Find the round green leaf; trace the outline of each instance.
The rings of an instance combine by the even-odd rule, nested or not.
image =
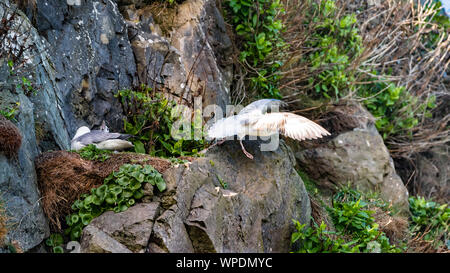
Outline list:
[[[79,220],[79,216],[76,214],[72,214],[70,217],[70,219],[71,225],[76,224]]]
[[[60,246],[55,246],[57,247],[53,247],[53,253],[64,253],[64,251],[62,247]]]
[[[135,193],[134,191],[133,197],[136,199],[140,199],[142,198],[144,194],[142,190],[143,189],[141,189],[137,190]]]
[[[88,214],[87,215],[83,215],[83,217],[81,219],[84,226],[85,224],[85,226],[89,224],[92,221],[93,217],[92,215]]]
[[[105,198],[108,188],[108,186],[107,185],[103,185],[98,188],[97,188],[95,193],[98,197],[103,198]]]

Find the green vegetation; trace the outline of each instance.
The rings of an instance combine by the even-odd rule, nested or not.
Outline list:
[[[380,209],[388,215],[393,215],[392,208],[375,194],[363,194],[359,191],[346,187],[335,194],[332,199],[332,207],[326,207],[334,226],[334,230],[329,230],[323,220],[319,226],[314,220],[311,227],[294,220],[296,231],[292,234],[291,241],[296,253],[343,252],[357,253],[362,252],[392,252],[396,253],[416,249],[423,250],[416,245],[420,242],[430,244],[436,250],[445,248],[449,241],[449,230],[448,230],[450,210],[446,204],[439,204],[430,200],[426,200],[422,197],[409,197],[411,215],[409,229],[410,234],[405,236],[397,245],[392,244],[384,232],[380,231],[374,217],[375,209]]]
[[[252,91],[256,91],[261,97],[282,98],[278,88],[279,72],[278,70],[282,64],[282,58],[280,55],[283,49],[286,45],[281,37],[281,32],[283,29],[283,25],[281,21],[276,19],[277,14],[285,12],[280,0],[261,0],[257,1],[245,0],[226,0],[227,12],[231,18],[231,22],[234,27],[237,34],[242,41],[240,47],[240,60],[247,69],[250,75],[250,84],[248,87]]]
[[[98,149],[95,145],[91,144],[90,144],[78,151],[76,151],[83,159],[90,160],[97,160],[102,162],[109,158],[111,153],[111,151]]]
[[[132,140],[135,146],[135,152],[140,153],[147,153],[153,156],[163,157],[184,156],[193,156],[198,155],[198,151],[204,148],[206,144],[203,138],[197,139],[195,134],[202,134],[203,131],[202,116],[197,114],[192,122],[187,123],[191,125],[190,130],[181,131],[186,128],[180,128],[177,134],[181,138],[177,140],[172,137],[174,132],[171,132],[175,122],[182,120],[182,114],[177,111],[176,104],[163,97],[160,93],[153,92],[153,90],[143,85],[139,91],[135,91],[127,89],[119,91],[116,96],[121,102],[126,114],[127,118],[124,122],[125,132],[134,136]]]
[[[14,68],[14,62],[10,59],[7,63],[9,69],[9,73],[12,78],[13,76],[13,82],[16,82],[16,89],[23,90],[25,95],[30,96],[30,94],[36,95],[37,91],[33,88],[33,85],[30,80],[23,76],[21,77],[17,75],[16,74]]]
[[[311,6],[312,10],[308,14],[305,19],[305,23],[310,22],[314,23],[311,37],[306,42],[305,46],[314,49],[305,57],[305,61],[310,63],[310,69],[313,71],[322,71],[309,79],[309,84],[313,87],[317,94],[326,98],[334,97],[338,99],[356,87],[351,84],[355,79],[354,74],[354,70],[348,69],[354,60],[359,57],[363,50],[362,40],[357,27],[355,14],[347,15],[339,18],[335,1],[328,0],[318,3],[313,2]]]
[[[170,158],[169,159],[170,163],[173,165],[177,165],[189,163],[189,160],[183,159],[172,157]]]
[[[47,237],[46,244],[47,246],[51,247],[53,253],[64,253],[63,244],[64,244],[64,240],[62,235],[57,233],[52,233],[48,239]]]
[[[410,197],[409,200],[411,215],[411,220],[410,229],[413,234],[424,234],[423,239],[432,242],[433,247],[437,248],[446,244],[450,240],[449,235],[449,230],[448,228],[449,224],[450,208],[445,204],[439,204],[430,200],[426,200],[422,197]]]
[[[15,118],[16,115],[19,108],[20,104],[18,101],[15,106],[11,107],[8,107],[4,110],[0,109],[0,115],[4,116],[7,119],[12,121],[16,121]]]
[[[69,227],[65,232],[66,235],[69,235],[71,240],[79,240],[83,227],[87,225],[96,217],[107,211],[111,210],[115,212],[121,212],[126,210],[131,206],[135,204],[135,202],[143,197],[142,183],[149,183],[157,187],[160,191],[164,191],[166,187],[165,182],[161,174],[150,165],[143,166],[139,165],[124,164],[120,168],[118,172],[111,173],[104,181],[103,185],[97,188],[93,188],[90,194],[85,194],[81,195],[81,199],[74,202],[72,206],[73,214],[66,216],[66,222]]]
[[[316,195],[320,193],[319,189],[317,187],[315,182],[308,176],[306,172],[299,170],[297,170],[297,172],[301,178],[303,182],[308,193],[312,195]]]
[[[228,183],[226,183],[217,173],[216,176],[219,182],[223,189],[227,189],[228,187]]]
[[[431,5],[427,8],[433,9],[435,12],[431,15],[427,18],[432,20],[430,21],[437,24],[441,27],[446,30],[449,30],[450,28],[450,18],[444,14],[441,13],[441,11],[443,7],[441,2],[439,1],[434,1],[434,3],[432,2],[430,2]]]
[[[319,3],[312,1],[304,23],[312,22],[311,36],[305,41],[305,46],[312,49],[303,56],[303,62],[308,64],[312,76],[309,79],[308,85],[311,91],[308,95],[317,98],[332,99],[337,100],[351,96],[355,94],[361,98],[364,104],[377,120],[375,125],[386,140],[389,136],[400,135],[410,136],[413,128],[417,126],[422,117],[431,117],[430,109],[435,107],[435,96],[430,96],[424,101],[414,95],[404,87],[388,80],[387,75],[379,74],[376,70],[363,74],[357,68],[364,68],[359,60],[365,49],[359,31],[355,14],[342,15],[335,2],[331,0],[326,0]],[[363,83],[356,83],[357,79],[364,79]]]
[[[411,134],[411,129],[419,124],[419,118],[422,114],[427,118],[432,116],[430,109],[436,108],[436,97],[431,95],[425,103],[419,101],[418,97],[412,95],[402,86],[397,86],[392,83],[376,82],[372,84],[363,86],[360,90],[360,95],[365,98],[364,103],[366,107],[374,116],[377,119],[375,124],[385,140],[388,136],[402,134]]]
[[[332,208],[327,208],[335,226],[336,231],[327,230],[327,225],[323,222],[319,225],[313,222],[313,227],[306,227],[306,224],[302,224],[295,220],[294,221],[297,231],[292,234],[291,242],[298,244],[298,249],[294,252],[303,253],[348,252],[352,253],[367,252],[401,252],[401,248],[391,245],[386,235],[381,231],[373,216],[374,211],[370,209],[375,206],[385,209],[386,203],[378,199],[369,199],[358,191],[347,188],[346,187],[333,196],[332,204]]]

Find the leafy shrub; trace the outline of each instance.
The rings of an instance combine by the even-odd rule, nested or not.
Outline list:
[[[364,209],[366,206],[362,200],[360,199],[355,202],[336,202],[333,204],[333,208],[331,208],[331,213],[335,226],[338,231],[356,233],[364,232],[366,229],[371,227],[374,223],[374,219],[372,215],[374,211]]]
[[[418,97],[412,95],[402,86],[397,86],[393,83],[375,82],[371,84],[363,86],[360,90],[359,94],[365,98],[364,104],[373,115],[377,119],[375,125],[382,135],[384,139],[392,135],[405,134],[411,134],[411,129],[419,124],[419,117],[424,114],[427,119],[432,116],[430,109],[436,108],[436,97],[432,95],[426,103],[420,102]]]
[[[401,252],[400,248],[390,244],[389,240],[385,234],[379,228],[372,215],[374,211],[368,209],[370,205],[385,207],[384,202],[380,202],[373,200],[367,201],[359,191],[348,189],[344,189],[333,196],[332,208],[328,208],[335,227],[336,231],[325,230],[327,226],[322,222],[319,226],[314,222],[314,227],[306,227],[306,224],[302,224],[295,220],[294,221],[297,231],[292,234],[291,241],[293,243],[298,242],[299,248],[296,252],[305,253],[330,252],[350,252],[354,253],[365,252]]]
[[[404,86],[391,82],[386,74],[381,74],[375,70],[371,71],[361,62],[365,48],[359,31],[355,14],[346,14],[339,10],[335,1],[329,0],[322,1],[312,1],[303,22],[305,24],[311,23],[312,27],[311,34],[305,42],[304,47],[312,49],[304,53],[302,58],[304,63],[308,63],[311,74],[308,84],[311,89],[308,94],[312,97],[338,100],[342,98],[356,95],[360,97],[367,108],[377,119],[376,126],[385,139],[397,135],[410,137],[414,128],[418,126],[422,119],[431,117],[430,109],[435,107],[435,96],[429,96],[425,101],[412,93]],[[367,71],[362,73],[358,70]]]
[[[409,200],[411,216],[411,221],[410,230],[415,234],[421,233],[426,235],[422,238],[427,241],[433,241],[433,246],[436,248],[446,243],[449,239],[449,232],[448,228],[449,224],[450,208],[445,204],[439,204],[430,200],[426,200],[422,197],[417,197],[411,196]]]
[[[133,206],[135,202],[143,197],[142,183],[149,183],[156,186],[160,191],[164,191],[166,187],[165,182],[161,174],[150,165],[143,166],[139,165],[124,164],[120,168],[118,172],[111,173],[104,181],[103,185],[97,188],[93,188],[90,194],[83,194],[79,200],[75,201],[72,206],[73,214],[66,216],[66,222],[69,227],[65,232],[73,240],[79,240],[83,227],[87,225],[96,217],[107,211],[111,210],[115,212],[122,212],[128,209],[128,207]]]
[[[339,18],[335,1],[330,0],[326,0],[319,3],[313,2],[304,23],[312,22],[314,27],[312,35],[306,42],[305,46],[313,49],[310,53],[305,55],[305,61],[312,63],[309,69],[322,71],[309,79],[309,84],[313,87],[317,94],[326,98],[334,97],[337,99],[346,94],[343,90],[353,89],[352,83],[355,79],[354,75],[355,71],[349,68],[353,60],[361,54],[363,50],[362,39],[358,32],[355,14],[347,15]]]
[[[175,106],[176,104],[163,97],[160,93],[152,92],[152,89],[142,85],[139,91],[135,91],[127,89],[119,91],[117,95],[121,102],[128,119],[124,121],[125,132],[134,136],[133,141],[136,153],[147,153],[153,156],[167,157],[176,156],[184,156],[197,155],[198,151],[206,146],[203,138],[196,140],[194,136],[195,132],[202,131],[202,125],[201,116],[197,115],[200,120],[194,120],[191,124],[190,135],[181,134],[181,139],[177,140],[171,137],[171,130],[175,121],[182,118],[181,113],[177,113]]]
[[[226,4],[228,8],[227,11],[231,17],[231,21],[237,34],[242,41],[240,56],[240,61],[249,67],[250,74],[250,90],[256,90],[263,97],[281,98],[278,87],[278,81],[279,79],[278,70],[282,63],[282,58],[274,57],[275,53],[279,54],[286,45],[280,35],[283,28],[281,20],[276,19],[277,14],[285,12],[280,0],[261,0],[257,1],[245,0],[227,0]]]
[[[110,157],[111,151],[98,149],[95,145],[91,144],[90,144],[76,152],[84,159],[89,160],[93,160],[104,161]]]
[[[328,253],[351,252],[356,252],[356,249],[353,249],[343,238],[339,237],[334,238],[333,235],[336,235],[336,233],[331,231],[326,230],[327,225],[322,222],[319,227],[315,222],[314,224],[314,228],[306,227],[306,224],[302,224],[294,219],[294,223],[297,231],[292,234],[291,241],[293,243],[300,242],[300,247],[295,253]]]

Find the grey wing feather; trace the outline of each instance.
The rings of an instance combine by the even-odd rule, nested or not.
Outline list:
[[[253,102],[242,109],[239,113],[239,115],[249,113],[256,111],[257,111],[258,114],[262,114],[266,113],[268,108],[273,105],[276,106],[276,105],[280,106],[285,104],[283,101],[275,99],[262,99],[257,101]]]
[[[97,143],[111,139],[125,139],[131,136],[127,135],[125,135],[118,133],[109,133],[98,130],[94,130],[89,133],[83,135],[77,138],[76,140],[80,142],[84,145],[88,145],[90,144]]]

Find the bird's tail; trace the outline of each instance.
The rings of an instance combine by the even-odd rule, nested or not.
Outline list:
[[[126,140],[132,137],[133,137],[133,135],[127,134],[119,134],[121,135],[117,138],[119,139]]]

